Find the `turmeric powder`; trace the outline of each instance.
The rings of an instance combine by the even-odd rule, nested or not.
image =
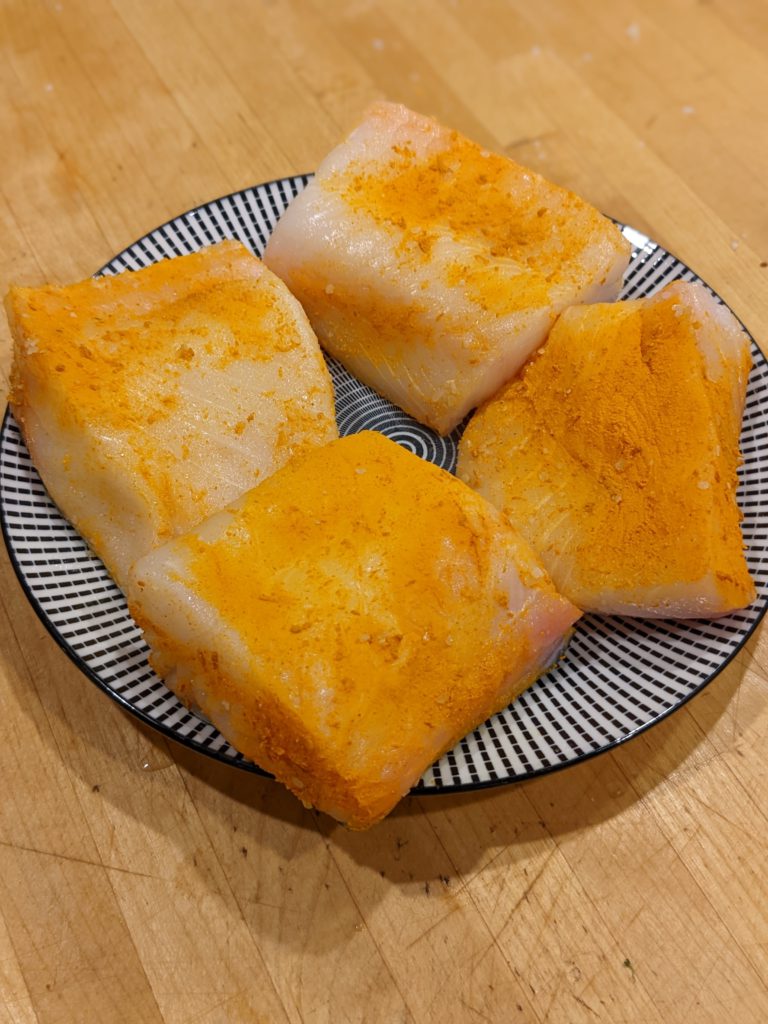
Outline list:
[[[444,435],[514,374],[544,338],[558,312],[571,303],[615,298],[631,248],[617,227],[584,200],[501,154],[492,153],[428,117],[392,103],[375,103],[355,130],[324,159],[314,179],[282,215],[265,248],[264,261],[285,281],[303,305],[323,347],[357,377],[422,422]]]
[[[279,280],[239,242],[227,241],[192,254],[158,262],[141,270],[68,285],[12,289],[6,302],[14,340],[11,404],[33,458],[52,497],[121,583],[134,558],[214,511],[269,474],[295,452],[337,437],[331,380],[316,339],[298,303]]]
[[[744,557],[736,499],[739,428],[750,358],[748,339],[733,317],[716,305],[702,287],[679,282],[652,299],[571,308],[560,317],[546,343],[518,378],[475,415],[461,441],[458,470],[463,479],[505,509],[538,553],[560,590],[582,609],[643,615],[715,615],[749,604],[755,595]]]
[[[438,756],[535,680],[556,656],[580,612],[557,593],[530,549],[499,512],[454,477],[378,433],[363,431],[298,456],[229,508],[139,561],[134,568],[128,601],[153,650],[153,664],[182,699],[199,707],[236,748],[273,773],[306,803],[326,811],[355,828],[366,828],[387,813]]]

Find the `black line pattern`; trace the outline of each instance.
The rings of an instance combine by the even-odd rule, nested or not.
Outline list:
[[[743,427],[739,498],[744,514],[743,532],[759,596],[754,607],[719,620],[690,622],[637,620],[587,615],[579,624],[564,658],[511,706],[475,730],[426,772],[415,791],[425,793],[496,785],[556,769],[617,745],[663,718],[706,685],[738,651],[762,617],[768,598],[768,461],[762,454],[768,434],[768,363],[753,342],[754,367],[750,378]],[[148,666],[146,646],[120,592],[102,565],[50,500],[37,474],[10,411],[6,411],[0,434],[0,523],[13,564],[31,602],[50,632],[89,678],[134,715],[182,743],[247,771],[261,772],[232,748],[211,724],[182,706]],[[312,177],[303,175],[242,190],[184,213],[152,231],[113,258],[99,273],[112,274],[192,251],[225,238],[237,238],[259,255],[277,219]],[[327,359],[335,390],[340,432],[345,435],[364,429],[377,429],[424,458],[452,472],[463,425],[442,439],[355,379],[338,361]],[[673,279],[700,280],[688,267],[633,228],[622,227],[634,247],[621,298],[651,295]]]

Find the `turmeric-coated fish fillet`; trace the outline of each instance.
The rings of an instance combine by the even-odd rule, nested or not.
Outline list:
[[[736,493],[740,428],[751,361],[749,339],[732,314],[700,285],[677,281],[648,299],[573,307],[562,314],[544,346],[519,377],[473,416],[459,446],[458,475],[508,514],[534,548],[560,591],[583,610],[639,616],[715,617],[750,604],[756,594],[744,555]]]
[[[184,702],[200,708],[234,746],[271,772],[301,799],[356,828],[365,828],[385,815],[437,757],[537,678],[555,659],[580,612],[557,593],[529,547],[496,509],[450,474],[412,454],[378,433],[363,432],[300,455],[225,511],[139,560],[133,570],[128,602],[152,649],[152,664]]]
[[[446,434],[472,409],[506,382],[544,339],[557,314],[569,304],[614,299],[618,294],[631,249],[617,227],[584,200],[503,156],[488,151],[433,120],[393,103],[376,103],[359,126],[321,164],[313,181],[291,204],[278,223],[265,249],[264,262],[284,279],[305,308],[322,345],[357,376],[420,421]]]
[[[141,270],[60,287],[11,288],[6,304],[14,341],[11,402],[33,460],[54,501],[102,559],[119,585],[123,586],[131,563],[140,555],[211,514],[269,475],[293,454],[336,437],[332,386],[317,340],[301,308],[282,282],[240,243],[226,241],[196,253],[164,261]]]

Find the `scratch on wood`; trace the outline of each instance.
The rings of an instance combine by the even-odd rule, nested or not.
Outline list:
[[[405,947],[408,950],[423,939],[435,929],[444,923],[447,918],[457,910],[459,909],[459,904],[454,903],[449,910],[436,921],[422,932]]]
[[[599,1013],[592,1007],[582,998],[574,994],[574,998],[577,1003],[583,1006],[594,1016],[599,1020],[601,1018]]]
[[[122,867],[58,852],[44,850],[0,840],[0,846],[9,849],[25,853],[29,853],[45,857],[50,857],[56,860],[84,865],[108,871],[115,871],[134,876],[148,878],[157,880],[155,875],[133,869]]]
[[[474,1015],[483,1020],[492,1021],[492,1018],[488,1016],[485,1012],[470,1004],[466,999],[462,997],[461,1000],[462,1005]]]
[[[693,799],[701,806],[705,808],[715,816],[723,821],[754,842],[756,836],[745,827],[732,820],[725,814],[707,802],[694,791],[692,790],[690,794]]]
[[[543,863],[535,874],[528,882],[524,890],[512,907],[501,926],[494,934],[494,941],[498,941],[499,937],[510,921],[523,901],[528,899],[529,895],[545,871],[549,863],[557,852],[557,847],[553,847],[545,858]]]

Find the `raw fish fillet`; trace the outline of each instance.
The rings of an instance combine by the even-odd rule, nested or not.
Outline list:
[[[332,385],[317,341],[299,305],[282,282],[240,243],[224,242],[194,254],[166,260],[139,271],[93,279],[67,287],[11,288],[6,304],[15,344],[10,402],[34,462],[53,499],[104,562],[121,587],[135,558],[223,507],[279,467],[295,453],[336,438]]]
[[[434,760],[487,717],[507,704],[554,661],[580,612],[557,593],[528,546],[493,507],[451,475],[376,433],[364,431],[298,457],[232,506],[190,532],[145,556],[133,568],[128,605],[153,649],[152,664],[184,702],[201,709],[235,747],[270,771],[303,801],[356,828],[365,828],[385,815]]]
[[[751,361],[749,339],[732,314],[700,285],[677,281],[650,299],[574,307],[563,313],[540,351],[519,377],[474,415],[459,446],[458,475],[509,515],[539,555],[558,589],[583,610],[651,617],[712,617],[749,605],[756,595],[744,555],[736,493],[740,428]]]
[[[614,299],[618,294],[631,249],[617,228],[584,200],[503,156],[491,153],[432,120],[393,103],[376,103],[356,130],[322,162],[314,179],[282,216],[265,248],[264,259],[301,301],[324,348],[358,377],[420,421],[445,434],[509,379],[544,339],[557,314],[569,304]]]

